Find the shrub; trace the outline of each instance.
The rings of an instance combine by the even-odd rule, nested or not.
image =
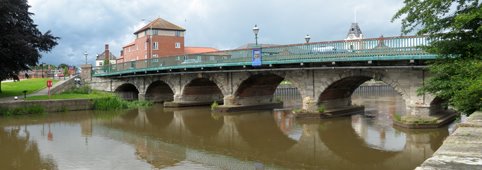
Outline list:
[[[108,98],[104,98],[94,99],[94,109],[97,110],[110,110],[127,109],[128,107],[128,106],[127,102],[123,100],[118,97],[106,97]]]
[[[219,107],[219,103],[218,105],[217,101],[214,101],[211,105],[211,110],[214,110]]]
[[[110,97],[94,99],[94,109],[97,110],[115,110],[132,108],[143,107],[151,106],[152,104],[151,102],[147,101],[127,101],[120,98],[116,96],[112,96]]]
[[[91,86],[85,85],[84,86],[76,87],[73,88],[63,93],[81,94],[90,94],[92,91],[90,87]]]
[[[320,105],[317,110],[318,110],[319,113],[324,113],[325,109],[323,105]]]
[[[0,108],[0,112],[1,112],[3,116],[21,115],[34,114],[40,114],[44,113],[44,108],[41,106],[37,105],[33,105],[33,106],[22,107],[18,108]]]
[[[393,115],[393,119],[400,122],[402,119],[401,120],[401,115],[397,113],[394,113]]]

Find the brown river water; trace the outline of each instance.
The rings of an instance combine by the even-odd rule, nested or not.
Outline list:
[[[255,111],[225,114],[211,113],[209,107],[170,109],[157,105],[147,108],[110,112],[88,111],[61,113],[54,113],[42,116],[0,118],[0,169],[124,169],[128,170],[141,169],[371,169],[413,169],[433,154],[449,133],[449,127],[427,130],[409,130],[392,127],[391,114],[396,113],[403,114],[405,106],[400,96],[395,93],[359,91],[352,96],[353,103],[366,106],[365,115],[355,115],[347,117],[323,120],[296,120],[291,114],[280,111]]]

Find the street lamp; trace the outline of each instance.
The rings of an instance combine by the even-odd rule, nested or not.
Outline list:
[[[255,26],[253,28],[253,32],[255,35],[255,43],[257,47],[258,44],[258,37],[259,29],[256,23]]]
[[[41,68],[42,72],[41,70],[42,78],[44,78],[44,70],[43,72],[44,68],[44,64],[46,64],[42,62],[41,64]]]
[[[305,37],[306,44],[307,42],[308,44],[311,38],[309,34],[308,33]]]
[[[87,51],[84,51],[85,59],[85,64],[87,64],[87,58],[88,54]]]

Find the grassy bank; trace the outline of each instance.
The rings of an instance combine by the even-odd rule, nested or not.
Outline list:
[[[35,106],[24,107],[18,108],[0,108],[1,117],[2,116],[6,116],[23,115],[40,114],[41,114],[45,113],[44,108],[41,106],[37,105]]]
[[[100,98],[94,99],[94,109],[97,110],[116,110],[134,108],[151,106],[152,104],[151,102],[145,101],[127,101],[120,98],[116,96],[110,96],[112,97]]]
[[[59,99],[89,99],[104,98],[111,97],[115,96],[115,95],[111,93],[93,90],[88,86],[83,86],[79,87],[76,87],[64,92],[60,94],[52,94],[49,99],[49,95],[31,96],[27,97],[27,100],[38,100]]]
[[[28,95],[29,94],[30,94],[40,90],[46,88],[46,81],[50,79],[47,78],[40,78],[36,79],[30,79],[24,80],[17,82],[3,82],[1,83],[1,87],[2,93],[0,93],[0,98],[2,97],[19,96],[23,96],[23,91],[26,90]],[[59,81],[57,80],[52,80],[54,84]]]
[[[100,98],[113,97],[114,95],[115,94],[104,92],[98,92],[97,91],[87,94],[66,93],[52,95],[51,94],[50,99],[93,99]],[[27,100],[47,100],[49,99],[48,95],[43,95],[41,96],[33,96],[27,97]]]

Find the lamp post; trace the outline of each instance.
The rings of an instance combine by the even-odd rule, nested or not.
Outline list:
[[[85,60],[85,64],[87,64],[87,58],[88,54],[87,51],[84,51]]]
[[[46,63],[41,63],[41,68],[42,72],[41,70],[42,78],[44,78],[44,70],[43,72],[44,68],[44,64]]]
[[[308,44],[311,38],[309,34],[308,33],[305,37],[306,44],[307,42]]]
[[[258,37],[259,29],[256,23],[255,25],[252,30],[253,30],[253,32],[255,35],[255,44],[257,47],[258,43]]]

